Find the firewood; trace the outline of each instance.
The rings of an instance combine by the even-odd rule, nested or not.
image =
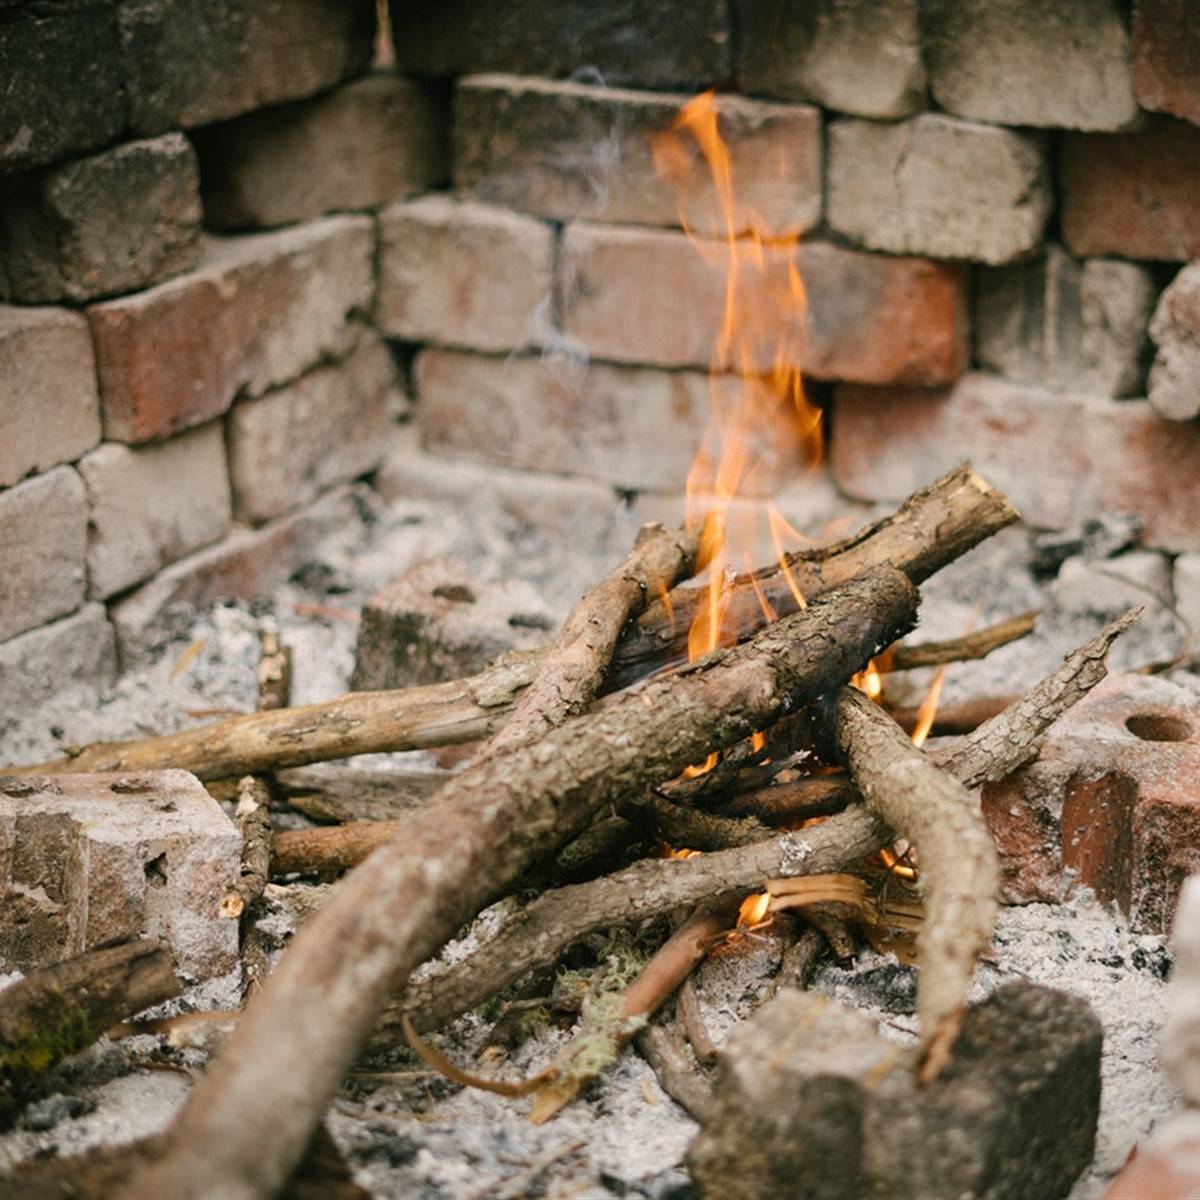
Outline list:
[[[277,772],[275,778],[275,790],[280,801],[314,821],[325,823],[335,823],[360,820],[393,820],[424,804],[449,777],[450,772],[437,770],[363,770],[340,764],[319,764]]]
[[[971,732],[1021,698],[1015,694],[983,695],[959,702],[939,703],[929,732],[934,737],[963,735]],[[893,719],[909,734],[916,728],[921,716],[920,706],[906,706],[890,709]]]
[[[689,1060],[685,1051],[661,1025],[649,1024],[637,1034],[634,1041],[635,1047],[653,1070],[662,1089],[695,1119],[702,1122],[707,1114],[712,1098],[711,1085],[705,1077]]]
[[[272,849],[272,834],[269,805],[270,798],[268,785],[260,778],[246,776],[240,782],[235,818],[243,840],[239,877],[220,902],[219,911],[224,918],[237,919],[262,893],[267,881]]]
[[[899,644],[884,669],[891,672],[983,659],[997,649],[1032,633],[1039,611],[1035,610],[1007,619],[988,627],[948,640],[911,645]]]
[[[269,873],[273,879],[293,873],[324,876],[342,873],[364,861],[370,854],[387,843],[405,824],[403,819],[380,821],[361,821],[308,829],[284,830],[275,835],[272,845]]]
[[[261,653],[257,673],[258,694],[257,711],[267,711],[285,708],[290,704],[292,672],[292,655],[290,646],[284,645],[273,622],[264,622],[259,631]]]
[[[683,1030],[697,1060],[703,1066],[713,1066],[719,1058],[719,1051],[710,1036],[704,1022],[694,985],[690,976],[680,986],[676,1003],[677,1020]]]

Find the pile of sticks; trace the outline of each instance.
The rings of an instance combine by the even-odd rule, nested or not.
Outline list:
[[[767,911],[805,914],[819,927],[822,897],[879,918],[861,869],[864,858],[905,838],[919,849],[923,905],[902,905],[897,920],[919,926],[920,1078],[930,1081],[950,1062],[974,962],[990,941],[996,909],[998,862],[971,789],[1031,760],[1048,725],[1103,677],[1106,648],[1136,614],[1127,614],[1069,657],[1060,670],[950,746],[926,755],[886,711],[848,683],[870,660],[912,630],[922,581],[1018,517],[1006,498],[965,465],[912,496],[897,512],[840,543],[787,556],[783,564],[734,581],[726,620],[738,642],[691,664],[681,663],[701,589],[676,585],[700,567],[694,533],[644,528],[628,557],[584,597],[545,651],[507,657],[471,679],[395,692],[359,693],[304,708],[274,707],[188,732],[133,743],[98,745],[29,773],[186,768],[223,795],[237,794],[246,850],[243,878],[223,903],[232,917],[253,905],[269,876],[350,872],[299,933],[241,1015],[225,1048],[195,1088],[167,1138],[119,1189],[120,1196],[245,1197],[275,1195],[302,1159],[331,1098],[359,1052],[406,1034],[425,1058],[457,1079],[512,1095],[533,1093],[535,1120],[551,1116],[587,1079],[570,1052],[530,1081],[486,1081],[460,1071],[419,1038],[548,964],[588,933],[694,909],[615,1001],[605,1030],[614,1053],[634,1036],[672,1094],[694,1110],[705,1103],[703,1081],[645,1019],[675,991],[716,940],[729,931],[747,892],[766,892]],[[300,767],[356,754],[479,743],[464,770],[419,776],[401,791],[356,772],[333,787]],[[486,906],[533,882],[545,890],[458,965],[414,984],[408,978]],[[1026,617],[952,644],[900,648],[894,668],[977,655],[1029,630]],[[270,833],[268,791],[343,823],[313,830]],[[640,857],[608,875],[604,871],[648,838],[705,852],[688,858]],[[809,965],[820,938],[805,932],[792,949]],[[713,756],[723,756],[705,775],[680,777]]]

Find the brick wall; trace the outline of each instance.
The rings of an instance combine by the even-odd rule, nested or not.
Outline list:
[[[965,455],[1008,489],[1034,524],[1068,524],[1106,510],[1139,513],[1146,545],[1176,555],[1181,594],[1200,574],[1200,261],[1200,180],[1200,16],[1177,0],[1078,0],[1036,6],[1020,0],[631,0],[393,0],[391,50],[378,54],[374,0],[98,0],[61,6],[19,0],[0,11],[0,704],[6,679],[108,683],[170,602],[253,594],[284,578],[344,512],[346,481],[369,476],[386,496],[491,497],[572,529],[634,494],[640,511],[680,512],[675,499],[706,420],[708,367],[724,299],[718,240],[702,258],[683,231],[677,194],[656,177],[649,143],[694,91],[713,86],[740,197],[778,233],[798,234],[809,306],[805,370],[831,417],[830,476],[845,500],[893,500]],[[711,238],[711,190],[698,184],[682,201],[692,233]]]

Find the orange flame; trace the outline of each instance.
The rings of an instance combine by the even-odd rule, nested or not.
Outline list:
[[[769,893],[762,893],[748,895],[740,905],[737,921],[738,928],[749,928],[759,925],[765,918],[769,908],[771,897]]]

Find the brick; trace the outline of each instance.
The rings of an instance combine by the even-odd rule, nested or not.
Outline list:
[[[872,249],[998,264],[1021,257],[1038,244],[1052,205],[1043,140],[1038,136],[928,113],[901,124],[884,124],[848,119],[832,122],[829,127],[827,218],[834,230]]]
[[[930,91],[944,111],[964,118],[1013,125],[1083,129],[1119,129],[1132,123],[1139,114],[1133,90],[1133,69],[1126,17],[1118,0],[1060,0],[1052,5],[1030,5],[1021,0],[931,0],[922,13]]]
[[[907,116],[923,106],[926,79],[921,50],[917,0],[811,0],[802,4],[781,3],[777,0],[739,0],[737,7],[740,42],[738,77],[741,88],[747,92],[791,99],[810,99],[829,109],[864,117],[893,118]]]
[[[88,515],[83,484],[76,472],[68,467],[59,467],[0,492],[0,642],[76,610],[83,602],[86,583],[85,559]]]
[[[294,378],[324,357],[344,355],[354,340],[347,313],[369,308],[372,290],[373,231],[369,217],[331,217],[277,233],[206,239],[204,259],[197,270],[140,294],[91,306],[87,311],[96,349],[106,438],[130,442],[160,438],[223,413],[238,393],[253,396]]]
[[[286,5],[277,0],[198,0],[194,3],[179,3],[174,0],[142,0],[120,6],[120,27],[132,128],[143,135],[206,124],[268,105],[308,97],[365,70],[371,58],[375,28],[375,6],[372,0],[294,0]]]
[[[390,9],[397,63],[401,70],[424,76],[458,76],[474,72],[501,71],[533,76],[564,76],[587,70],[612,85],[622,84],[660,88],[692,88],[725,80],[731,75],[727,10],[724,0],[701,0],[688,6],[686,21],[675,8],[658,0],[635,0],[619,5],[597,5],[588,0],[509,0],[504,4],[482,4],[474,0],[391,0]]]
[[[1160,1058],[1171,1080],[1192,1106],[1200,1102],[1200,876],[1193,876],[1183,885],[1172,924],[1171,945],[1174,961],[1174,968],[1167,996],[1167,1007]]]
[[[541,342],[551,331],[550,318],[555,250],[553,229],[546,223],[506,210],[436,195],[390,206],[379,215],[379,274],[378,321],[388,336],[495,351],[521,348]]]
[[[242,838],[192,774],[171,770],[132,775],[70,774],[48,777],[0,777],[0,886],[4,891],[4,934],[0,939],[0,969],[29,971],[111,941],[149,935],[170,944],[178,971],[188,983],[228,975],[238,964],[238,924],[219,916],[219,900],[238,875]]]
[[[1149,119],[1144,128],[1129,134],[1066,134],[1061,142],[1059,160],[1063,237],[1069,249],[1077,255],[1114,255],[1126,258],[1181,261],[1200,256],[1200,131],[1188,123],[1162,117]]]
[[[786,303],[792,254],[785,249],[767,250],[765,272],[743,268],[739,302],[745,306],[747,326],[755,331],[751,359],[758,369],[769,370],[780,346],[792,345],[806,375],[817,378],[846,378],[866,382],[906,380],[926,384],[952,381],[967,364],[966,278],[961,268],[914,259],[885,258],[823,243],[803,243],[794,257],[807,293],[807,329],[803,336],[794,325]],[[705,258],[679,233],[573,225],[565,231],[560,257],[564,330],[597,358],[672,366],[706,366],[711,362],[726,306],[726,258],[718,246]]]
[[[93,598],[105,599],[145,579],[163,567],[223,537],[232,522],[230,490],[223,433],[218,421],[163,442],[134,447],[107,442],[81,460],[78,467],[87,489],[90,513],[88,550],[89,592]]]
[[[583,217],[618,222],[678,226],[682,204],[691,227],[701,234],[721,234],[725,226],[707,167],[693,151],[690,135],[677,140],[685,158],[672,173],[678,183],[661,177],[653,164],[653,136],[671,128],[683,104],[681,97],[603,87],[493,75],[461,80],[455,95],[453,137],[455,183],[476,199],[559,220]],[[821,120],[819,110],[723,96],[716,98],[719,130],[730,151],[739,232],[754,223],[778,235],[805,230],[819,220],[821,212]]]
[[[1194,263],[1181,271],[1162,294],[1150,326],[1150,334],[1157,348],[1149,379],[1148,396],[1156,412],[1170,420],[1185,421],[1200,416],[1200,263]]]
[[[0,488],[16,482],[29,473],[73,460],[96,445],[100,437],[100,413],[91,337],[84,317],[66,310],[0,306]]]
[[[975,277],[975,343],[979,364],[1016,381],[1107,396],[1130,396],[1142,392],[1148,348],[1147,331],[1157,292],[1153,276],[1143,265],[1108,259],[1089,259],[1080,263],[1053,243],[1038,257],[1006,266],[977,270]]]
[[[1133,7],[1132,34],[1135,88],[1138,101],[1143,108],[1172,114],[1200,124],[1200,32],[1190,0],[1135,0]]]
[[[1013,902],[1061,899],[1075,880],[1093,889],[1101,902],[1117,902],[1136,931],[1160,933],[1168,930],[1183,880],[1200,868],[1200,795],[1193,782],[1200,777],[1200,726],[1193,694],[1157,676],[1112,674],[1057,722],[1044,742],[1036,762],[983,789],[983,809],[1001,855],[1004,898]]]
[[[506,651],[532,649],[546,644],[558,623],[534,588],[524,581],[485,582],[463,562],[445,557],[421,562],[374,594],[364,607],[358,633],[351,687],[355,690],[374,690],[430,684],[476,674]]]
[[[1136,1156],[1132,1156],[1104,1194],[1103,1200],[1146,1200],[1147,1196],[1159,1200],[1188,1200],[1200,1193],[1200,1114],[1192,1110],[1184,1110],[1155,1127],[1153,1134],[1147,1139],[1138,1143]]]
[[[198,171],[194,151],[182,133],[135,142],[38,173],[7,200],[0,227],[0,288],[13,300],[38,303],[66,300],[76,303],[136,290],[169,279],[195,266],[200,256],[200,204]]]
[[[237,404],[227,418],[230,465],[236,514],[240,520],[260,522],[310,502],[333,485],[365,474],[379,464],[393,404],[394,370],[389,350],[376,335],[363,335],[356,350],[343,363],[320,367],[267,396]]]
[[[392,75],[374,75],[312,100],[255,112],[228,122],[198,130],[194,137],[201,164],[205,218],[209,227],[222,230],[271,227],[296,222],[339,210],[370,209],[444,183],[448,175],[446,106],[424,84]]]
[[[1177,614],[1193,633],[1200,628],[1200,554],[1181,554],[1174,560],[1173,587]],[[1193,655],[1200,654],[1200,648],[1193,648]]]
[[[121,55],[113,5],[105,0],[79,3],[48,5],[6,5],[0,13],[0,77],[5,81],[3,102],[0,106],[0,172],[22,170],[93,149],[117,138],[127,119],[127,102],[122,78]]]
[[[952,389],[930,390],[840,387],[835,398],[836,429],[831,448],[831,466],[839,486],[854,498],[897,501],[965,458],[1008,495],[1031,525],[1060,528],[1078,524],[1102,512],[1137,514],[1143,521],[1143,544],[1174,551],[1200,550],[1200,428],[1161,421],[1145,401],[1099,402],[1092,398],[1040,390],[979,374],[968,374]]]

